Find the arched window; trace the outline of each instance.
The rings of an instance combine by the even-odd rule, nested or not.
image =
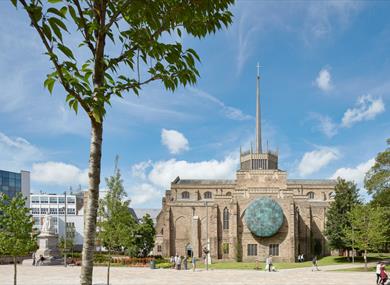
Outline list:
[[[314,199],[315,195],[314,192],[309,192],[307,193],[308,199]]]
[[[224,229],[229,229],[229,211],[225,206],[223,213],[223,229],[226,230]]]
[[[212,197],[212,193],[209,191],[208,191],[204,193],[204,199],[211,199]]]
[[[184,191],[183,193],[182,191],[181,197],[182,195],[182,199],[189,199],[190,197],[190,195],[188,191]]]
[[[335,192],[330,192],[329,195],[329,199],[334,199],[335,197]]]
[[[226,195],[227,196],[231,196],[232,195],[231,192],[227,192]]]

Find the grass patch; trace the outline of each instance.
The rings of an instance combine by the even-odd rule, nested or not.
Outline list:
[[[246,270],[250,269],[252,270],[256,268],[256,262],[247,262],[225,261],[216,261],[208,267],[211,269],[242,269]],[[335,256],[326,256],[328,257],[318,258],[318,266],[336,265],[345,264],[351,264],[351,258]],[[273,263],[277,270],[282,269],[288,269],[308,267],[312,266],[311,260],[300,263],[289,263],[285,262]],[[390,259],[390,253],[382,254],[375,253],[377,254],[368,254],[368,262],[373,262],[382,260],[386,259]],[[355,257],[355,263],[359,263],[364,264],[364,260],[363,257]],[[266,264],[262,261],[259,265],[259,270],[264,270]],[[197,266],[199,268],[205,268],[204,262],[198,261]]]

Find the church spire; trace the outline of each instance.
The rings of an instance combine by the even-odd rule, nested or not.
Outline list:
[[[256,89],[256,153],[262,153],[262,148],[261,129],[261,117],[260,98],[260,76],[259,72],[260,66],[258,62],[257,65],[257,70]]]

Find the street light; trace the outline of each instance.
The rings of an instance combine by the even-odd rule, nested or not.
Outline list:
[[[64,220],[65,224],[64,229],[65,234],[64,241],[64,266],[67,267],[67,248],[66,250],[67,244],[67,194],[65,190],[64,194],[65,200],[65,213]]]

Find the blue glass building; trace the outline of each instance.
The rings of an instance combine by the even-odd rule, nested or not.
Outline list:
[[[19,173],[2,170],[0,170],[0,192],[5,194],[12,198],[18,193],[21,192],[27,199],[28,204],[29,206],[30,186],[30,173],[27,171],[23,171],[23,170]]]

